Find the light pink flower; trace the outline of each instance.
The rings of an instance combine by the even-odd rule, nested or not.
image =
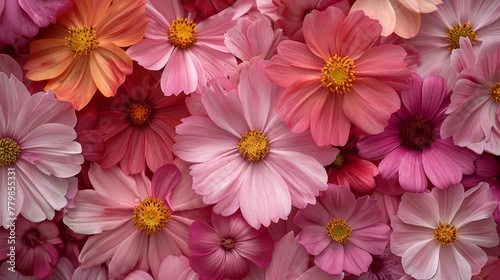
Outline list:
[[[480,47],[476,56],[469,40],[460,40],[462,47],[456,51],[457,58],[455,68],[462,70],[458,77],[451,96],[451,103],[446,112],[448,115],[442,124],[441,135],[444,138],[452,137],[455,145],[468,148],[478,153],[488,152],[500,156],[500,74],[498,70],[500,63],[500,37],[496,39],[485,39]],[[500,27],[500,20],[497,26]]]
[[[192,222],[188,210],[204,206],[203,204],[197,205],[186,204],[185,201],[200,201],[191,189],[189,184],[179,183],[181,179],[181,174],[178,168],[171,164],[163,166],[155,172],[151,182],[142,172],[136,175],[127,176],[118,166],[103,170],[98,164],[93,164],[88,174],[95,190],[80,190],[75,199],[76,207],[68,212],[64,218],[64,223],[77,233],[90,235],[83,248],[79,257],[83,268],[88,268],[108,261],[110,279],[122,278],[134,270],[151,271],[156,278],[161,263],[167,255],[189,255],[187,240],[189,227]]]
[[[382,27],[382,36],[388,36],[393,32],[399,36],[405,38],[410,38],[415,36],[419,31],[421,20],[421,13],[430,13],[440,8],[436,5],[443,3],[441,0],[385,0],[378,1],[368,0],[357,0],[352,4],[351,12],[359,10],[363,10],[370,18],[378,20]]]
[[[323,270],[331,274],[339,274],[344,271],[357,275],[367,271],[372,259],[371,254],[378,255],[383,254],[388,242],[390,229],[388,225],[376,222],[380,214],[376,201],[366,196],[356,199],[348,188],[330,184],[328,189],[324,192],[316,205],[310,205],[304,209],[298,211],[293,222],[303,229],[298,236],[298,240],[306,249],[308,253],[314,256],[314,263]]]
[[[329,145],[342,146],[346,144],[352,123],[367,134],[375,134],[383,131],[391,114],[400,108],[400,100],[395,90],[400,90],[408,87],[406,81],[410,73],[403,61],[406,55],[405,49],[395,45],[383,45],[372,47],[373,43],[380,37],[381,27],[378,22],[367,17],[360,11],[352,13],[346,17],[340,9],[329,7],[325,12],[312,11],[304,20],[304,30],[305,44],[289,40],[282,41],[278,46],[278,54],[274,56],[265,70],[271,80],[286,88],[277,105],[277,112],[283,117],[293,132],[300,133],[309,129],[316,143],[321,146]],[[326,31],[329,35],[325,36]]]
[[[220,79],[210,88],[206,88],[201,97],[201,101],[208,115],[196,115],[183,119],[183,123],[176,127],[178,135],[173,148],[175,156],[192,163],[191,170],[194,191],[203,196],[204,203],[215,204],[214,211],[225,216],[231,215],[239,209],[248,223],[258,229],[261,225],[269,226],[271,221],[276,222],[280,219],[287,219],[292,205],[303,209],[307,204],[315,202],[320,190],[327,189],[327,176],[322,164],[327,164],[333,160],[338,150],[330,147],[317,147],[308,133],[295,134],[288,129],[285,123],[274,111],[274,107],[283,89],[271,82],[264,73],[264,61],[260,60],[242,69],[239,83],[237,88],[226,79]]]
[[[427,189],[429,180],[437,188],[445,188],[460,182],[463,174],[472,174],[474,170],[473,161],[478,155],[467,149],[455,146],[450,139],[441,139],[439,134],[441,125],[445,117],[444,112],[449,104],[446,83],[441,77],[435,76],[428,77],[422,81],[418,74],[413,74],[411,81],[411,88],[401,92],[403,107],[391,116],[388,127],[380,134],[367,136],[357,142],[357,146],[361,157],[370,160],[381,160],[379,168],[382,179],[389,180],[398,179],[401,186],[404,190],[412,192],[422,192]]]
[[[166,96],[177,95],[183,92],[188,95],[193,92],[200,86],[205,86],[209,79],[219,76],[226,76],[236,68],[236,60],[224,45],[224,33],[234,25],[233,14],[230,9],[203,20],[196,18],[195,13],[188,13],[182,6],[181,1],[149,0],[146,9],[146,15],[150,19],[144,39],[127,50],[129,56],[148,70],[158,70],[163,69],[161,80],[161,88]]]
[[[158,279],[167,280],[197,280],[201,277],[192,269],[189,263],[189,259],[184,256],[174,256],[170,255],[165,258],[162,262],[159,269],[158,275]]]
[[[420,76],[424,78],[430,75],[437,75],[442,77],[447,81],[448,87],[451,89],[454,83],[454,74],[450,66],[450,56],[452,50],[460,47],[459,40],[462,36],[470,38],[473,42],[475,50],[480,46],[484,39],[488,37],[496,38],[500,38],[500,34],[498,30],[500,27],[500,1],[492,0],[478,0],[474,1],[466,0],[456,0],[452,1],[444,1],[438,7],[437,11],[427,14],[421,15],[421,25],[419,33],[407,42],[414,46],[420,51],[421,57],[421,63],[417,71]]]
[[[105,152],[100,162],[104,169],[119,164],[126,174],[136,174],[142,171],[147,167],[154,172],[161,166],[168,163],[173,163],[172,147],[174,143],[175,133],[175,126],[180,123],[181,118],[187,117],[189,113],[185,105],[184,96],[173,96],[165,97],[159,86],[159,73],[146,70],[140,66],[134,63],[134,73],[126,78],[124,86],[118,89],[117,96],[106,101],[110,101],[101,110],[98,129],[102,133],[106,146]]]
[[[191,253],[190,264],[194,271],[201,275],[201,279],[242,279],[249,271],[251,262],[262,268],[267,267],[271,260],[274,247],[274,243],[266,228],[255,229],[248,224],[239,212],[227,217],[212,213],[212,226],[202,221],[197,220],[193,222],[189,230],[189,248]]]
[[[497,202],[493,201],[487,183],[482,183],[464,192],[464,187],[460,183],[445,190],[435,188],[430,192],[416,194],[407,192],[403,195],[398,214],[392,220],[391,251],[395,254],[402,257],[402,264],[406,273],[417,279],[471,279],[472,275],[478,274],[487,261],[487,256],[481,247],[493,247],[499,243],[499,237],[496,229],[496,225],[491,215],[497,206]]]
[[[33,222],[37,222],[54,218],[55,210],[61,210],[68,202],[66,196],[71,184],[69,178],[77,174],[81,169],[80,165],[83,161],[80,144],[74,141],[77,135],[73,128],[76,123],[75,111],[69,103],[57,101],[52,91],[46,92],[41,92],[31,95],[23,84],[12,75],[9,77],[0,71],[0,181],[3,186],[0,190],[0,201],[5,207],[0,208],[0,217],[2,225],[6,227],[10,219],[14,218],[20,213],[27,219]],[[14,210],[8,211],[8,197],[15,194],[15,205]]]
[[[51,275],[54,267],[58,264],[59,258],[59,248],[62,244],[62,240],[59,236],[59,231],[56,225],[53,221],[45,220],[38,223],[34,223],[27,220],[20,215],[14,222],[12,227],[5,229],[0,227],[0,238],[5,241],[0,243],[0,260],[12,261],[11,256],[14,254],[14,259],[10,266],[15,266],[15,270],[27,276],[33,275],[38,278],[45,278]],[[15,232],[15,243],[7,242],[10,241],[11,231]],[[11,247],[16,248],[13,254],[11,251]]]

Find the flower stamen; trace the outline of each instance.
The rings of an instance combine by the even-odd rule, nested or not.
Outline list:
[[[476,43],[477,36],[470,24],[471,23],[466,23],[462,25],[458,24],[448,30],[446,40],[449,44],[448,50],[453,51],[451,50],[456,49],[460,48],[460,44],[459,41],[460,37],[468,37],[472,45],[475,45]]]
[[[151,119],[152,107],[147,104],[143,102],[136,102],[138,103],[133,103],[129,108],[128,113],[128,117],[132,125],[138,126],[142,126],[148,123]]]
[[[196,36],[197,32],[196,25],[193,21],[186,18],[179,18],[174,20],[173,20],[169,29],[169,33],[168,38],[171,43],[180,48],[185,49],[189,48],[196,40]]]
[[[97,36],[94,27],[89,27],[85,25],[80,28],[74,28],[70,27],[68,28],[69,36],[65,37],[66,43],[65,45],[70,48],[74,58],[77,59],[83,55],[87,55],[91,53],[97,47],[99,43],[97,40]]]
[[[326,226],[326,234],[330,237],[331,237],[333,241],[335,241],[339,243],[343,243],[349,241],[351,236],[352,230],[349,225],[345,220],[338,218],[336,218],[329,221]]]
[[[334,56],[329,56],[324,67],[321,70],[323,74],[321,78],[321,81],[324,87],[329,88],[331,92],[338,94],[343,94],[350,91],[356,78],[354,69],[355,67],[354,61],[347,56],[343,57],[339,57],[336,53]]]
[[[434,129],[433,125],[428,121],[421,117],[410,120],[402,124],[400,131],[400,135],[403,145],[407,148],[413,150],[422,150],[427,147],[432,143],[434,139],[433,135]]]
[[[494,102],[500,102],[500,82],[498,82],[489,90],[491,98]]]
[[[163,229],[170,221],[171,213],[169,209],[165,206],[164,201],[154,197],[150,196],[140,202],[140,204],[134,207],[132,218],[135,227],[143,231],[146,235],[150,235],[152,233],[157,233]]]
[[[261,131],[255,130],[257,129],[252,129],[252,131],[248,131],[243,134],[237,148],[241,156],[251,162],[254,162],[262,159],[266,157],[269,152],[269,140],[265,133]]]
[[[458,238],[458,231],[456,227],[450,224],[441,224],[437,227],[436,227],[434,232],[433,237],[436,241],[442,245],[448,246],[454,243]]]
[[[15,163],[19,157],[21,153],[21,149],[18,143],[14,140],[10,138],[0,138],[0,167],[4,167],[9,165]]]

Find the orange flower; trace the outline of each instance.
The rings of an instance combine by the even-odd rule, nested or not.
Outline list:
[[[74,5],[68,12],[61,16],[55,24],[49,27],[39,40],[33,41],[30,46],[30,54],[24,67],[27,71],[26,78],[35,81],[49,80],[45,89],[53,89],[58,99],[71,102],[74,107],[79,110],[86,106],[93,96],[97,89],[107,97],[114,96],[118,87],[124,82],[125,76],[132,73],[132,60],[122,48],[136,43],[143,38],[147,23],[145,12],[146,0],[131,1],[125,0],[76,0]]]

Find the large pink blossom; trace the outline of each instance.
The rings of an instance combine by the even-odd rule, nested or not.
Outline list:
[[[496,229],[496,225],[491,215],[497,206],[497,202],[492,200],[492,196],[487,183],[482,183],[464,192],[464,187],[460,183],[445,190],[435,188],[430,192],[416,194],[407,192],[403,195],[398,214],[392,220],[391,251],[395,254],[402,257],[402,264],[406,273],[417,279],[471,279],[472,275],[478,274],[487,261],[487,254],[481,247],[493,247],[499,243],[499,237]]]
[[[306,44],[289,40],[282,41],[278,46],[278,54],[274,56],[265,71],[271,80],[286,88],[277,105],[277,112],[283,117],[293,132],[300,133],[309,129],[317,144],[321,146],[330,145],[343,146],[347,141],[352,123],[367,134],[375,134],[383,131],[391,114],[400,108],[400,100],[395,90],[408,88],[406,81],[410,73],[403,60],[407,54],[402,47],[388,44],[373,47],[373,43],[380,38],[381,27],[376,20],[370,19],[360,11],[351,13],[347,17],[339,8],[329,7],[325,12],[313,11],[305,17],[303,29]]]
[[[239,209],[248,223],[254,227],[269,226],[271,222],[276,222],[280,219],[287,219],[292,207],[304,208],[307,204],[315,202],[320,190],[327,189],[327,175],[322,165],[332,162],[338,150],[330,147],[317,147],[309,133],[295,134],[288,129],[285,123],[275,112],[274,107],[283,90],[268,79],[265,74],[263,61],[259,60],[254,64],[250,64],[242,70],[238,85],[233,85],[226,79],[220,79],[210,88],[206,88],[200,98],[207,114],[194,115],[184,119],[176,129],[178,134],[174,147],[174,154],[186,161],[193,163],[191,170],[194,191],[203,196],[204,203],[215,204],[214,211],[225,216],[231,215]]]
[[[366,136],[357,143],[360,156],[370,160],[381,160],[379,167],[381,177],[386,180],[398,179],[401,186],[404,190],[412,192],[424,192],[428,186],[428,180],[433,185],[439,188],[445,188],[460,182],[463,174],[472,174],[474,170],[473,161],[477,156],[474,152],[454,145],[452,139],[441,139],[440,134],[441,125],[445,117],[444,113],[449,103],[446,82],[439,76],[430,76],[423,80],[415,73],[411,80],[411,88],[401,92],[403,107],[391,116],[388,127],[380,134]]]
[[[372,255],[382,255],[388,243],[390,229],[388,225],[376,222],[380,214],[376,201],[366,196],[361,197],[357,199],[348,188],[336,185],[329,184],[329,188],[323,193],[316,205],[310,205],[304,209],[299,210],[293,221],[302,229],[298,236],[298,240],[306,249],[308,253],[314,256],[314,263],[323,270],[331,274],[339,274],[344,271],[357,275],[367,271],[372,259]]]

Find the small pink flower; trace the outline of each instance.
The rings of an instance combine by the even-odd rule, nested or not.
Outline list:
[[[372,260],[371,254],[378,255],[383,254],[388,242],[390,229],[388,225],[376,222],[380,215],[376,201],[366,196],[356,199],[348,188],[330,184],[328,189],[324,192],[316,205],[311,205],[299,211],[293,221],[303,229],[298,236],[299,241],[314,258],[314,263],[323,270],[331,274],[339,274],[344,271],[357,275],[367,271]]]
[[[259,267],[264,268],[268,266],[271,260],[274,247],[274,243],[266,228],[262,227],[257,230],[247,224],[241,213],[237,213],[230,216],[226,217],[213,213],[211,218],[213,226],[198,220],[194,221],[189,230],[189,248],[191,253],[190,264],[193,269],[204,279],[235,279],[242,278],[247,275],[250,269],[250,263],[253,263]]]

